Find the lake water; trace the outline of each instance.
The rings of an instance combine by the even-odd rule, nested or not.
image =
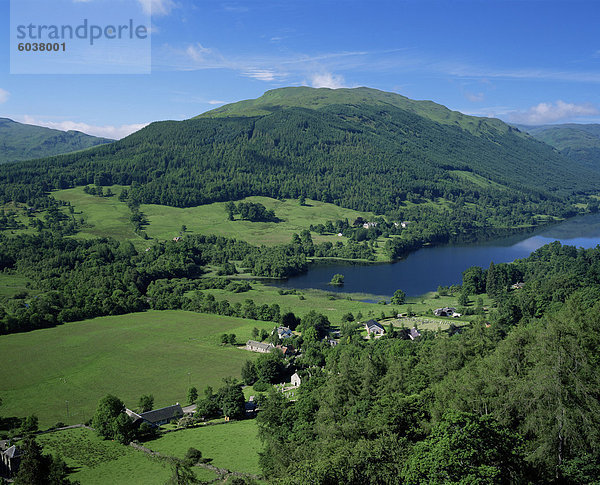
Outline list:
[[[409,255],[406,259],[390,264],[372,264],[362,265],[342,263],[328,263],[312,265],[307,273],[287,280],[273,283],[274,286],[299,289],[314,288],[335,292],[366,293],[391,296],[396,289],[401,289],[409,296],[417,296],[437,289],[438,285],[448,286],[461,283],[461,275],[464,270],[472,266],[487,268],[492,261],[496,263],[507,262],[526,257],[532,252],[544,245],[557,240],[563,244],[586,248],[596,247],[600,243],[600,213],[572,219],[533,234],[524,235],[465,245],[451,245],[423,248]],[[335,273],[342,273],[345,278],[344,286],[340,288],[327,285]]]

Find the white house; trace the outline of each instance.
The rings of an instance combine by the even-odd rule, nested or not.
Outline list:
[[[292,386],[297,387],[299,387],[301,384],[301,379],[297,372],[293,374],[291,378],[291,382]]]

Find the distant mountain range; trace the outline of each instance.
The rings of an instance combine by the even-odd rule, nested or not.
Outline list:
[[[595,169],[600,169],[600,124],[561,124],[557,125],[529,126],[519,126],[519,128],[529,133],[536,138],[554,147],[568,157],[583,163]]]
[[[20,123],[7,118],[0,118],[0,163],[33,159],[62,154],[112,142],[113,140],[88,135],[78,131],[63,131],[32,125]]]

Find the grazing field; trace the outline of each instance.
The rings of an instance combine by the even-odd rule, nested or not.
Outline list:
[[[166,455],[183,458],[189,447],[193,447],[201,451],[203,457],[212,459],[211,464],[217,467],[239,472],[257,475],[261,474],[258,462],[258,453],[262,449],[262,445],[257,435],[258,428],[255,420],[243,420],[196,428],[165,434],[156,440],[145,443],[146,447]]]
[[[54,193],[55,198],[70,203],[75,210],[75,218],[83,217],[88,227],[83,228],[78,234],[79,237],[112,237],[119,240],[144,241],[136,235],[130,222],[131,213],[126,203],[119,201],[117,196],[121,193],[123,186],[111,186],[111,190],[115,195],[108,197],[99,197],[85,193],[82,186],[72,189],[62,190]]]
[[[186,234],[213,234],[240,239],[253,244],[263,244],[272,245],[290,242],[293,234],[309,228],[311,224],[325,223],[329,220],[342,220],[347,218],[351,222],[359,216],[369,220],[375,216],[371,213],[354,211],[331,204],[307,199],[305,205],[301,207],[297,200],[281,200],[256,196],[243,199],[248,202],[261,203],[268,209],[272,209],[281,222],[254,222],[238,220],[229,221],[224,203],[214,203],[196,207],[184,208],[145,204],[140,206],[140,211],[147,217],[148,225],[143,229],[152,239],[165,240],[180,235],[182,226],[186,225]],[[123,190],[123,186],[110,186],[111,191],[116,195],[106,198],[83,193],[83,187],[57,191],[52,194],[59,200],[67,201],[74,207],[76,217],[83,217],[92,227],[84,229],[78,234],[82,237],[96,237],[109,236],[117,239],[137,241],[142,244],[143,240],[133,232],[129,219],[131,213],[125,202],[119,201],[117,196]],[[314,242],[330,241],[335,242],[347,239],[333,235],[320,235],[313,233]]]
[[[67,478],[77,480],[83,485],[99,485],[164,484],[171,475],[170,467],[163,461],[150,457],[146,454],[131,447],[122,445],[117,442],[104,440],[98,437],[94,431],[87,429],[71,429],[38,436],[37,441],[42,445],[44,454],[51,453],[55,456],[59,455],[74,472]]]
[[[6,272],[0,272],[0,297],[12,297],[18,294],[22,294],[26,293],[30,294],[34,294],[37,292],[27,288],[28,279],[25,277],[14,273]]]
[[[3,372],[0,378],[0,395],[3,399],[2,416],[17,416],[38,415],[41,428],[60,422],[71,424],[84,422],[92,417],[99,399],[109,393],[116,395],[130,407],[135,407],[141,394],[154,394],[156,408],[185,401],[190,384],[201,390],[208,384],[218,389],[224,376],[240,377],[242,363],[258,355],[233,346],[221,346],[219,337],[223,333],[235,333],[240,343],[249,339],[253,327],[269,330],[273,327],[272,323],[179,311],[149,311],[119,316],[104,317],[26,333],[0,336],[0,354],[4,363],[10,363],[10,372]]]
[[[258,305],[277,303],[280,307],[282,314],[289,311],[294,312],[298,317],[304,315],[310,311],[315,310],[327,316],[333,325],[339,325],[343,314],[350,312],[356,317],[361,312],[363,321],[372,318],[380,319],[382,311],[387,317],[401,313],[407,313],[409,309],[418,314],[433,318],[433,309],[448,306],[458,307],[458,295],[437,297],[435,291],[419,297],[408,297],[405,304],[401,305],[389,304],[389,297],[386,305],[374,303],[386,299],[382,296],[363,294],[353,294],[331,293],[320,290],[305,289],[301,290],[296,290],[296,294],[279,294],[280,289],[257,282],[252,282],[252,289],[246,292],[236,294],[216,289],[202,291],[206,293],[212,293],[217,300],[226,299],[232,304],[238,302],[243,303],[245,299],[250,298]],[[439,327],[444,330],[452,321],[448,320],[448,325]],[[489,304],[487,297],[483,304]]]

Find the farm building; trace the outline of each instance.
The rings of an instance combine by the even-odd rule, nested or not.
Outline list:
[[[176,403],[175,405],[169,406],[155,410],[153,410],[138,414],[129,409],[126,409],[126,414],[129,415],[135,424],[140,424],[144,421],[153,426],[159,426],[170,422],[176,419],[180,419],[184,415],[183,410],[180,404]]]
[[[267,353],[276,347],[270,343],[265,343],[252,340],[248,340],[246,346],[246,350],[254,352]]]
[[[376,321],[372,319],[365,323],[365,329],[370,337],[373,333],[375,338],[382,336],[385,332],[383,326]]]

